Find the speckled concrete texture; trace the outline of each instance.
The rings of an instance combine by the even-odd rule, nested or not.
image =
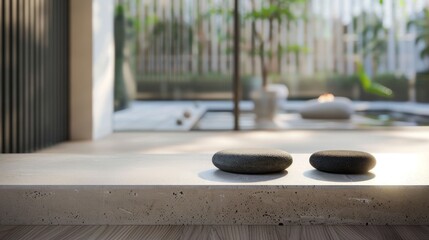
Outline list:
[[[275,224],[375,224],[414,224],[425,225],[429,224],[429,176],[428,171],[429,163],[427,155],[399,154],[374,154],[378,161],[376,167],[367,174],[357,175],[342,175],[320,172],[313,169],[308,160],[310,154],[291,154],[294,158],[294,163],[284,172],[265,175],[247,175],[227,173],[217,170],[211,163],[211,154],[172,154],[160,155],[140,154],[126,155],[122,154],[114,155],[38,154],[25,154],[21,155],[0,155],[0,225],[30,225],[49,224],[53,225],[82,224],[112,225],[125,224],[145,224],[150,225],[179,224]]]
[[[395,224],[415,224],[424,225],[429,224],[429,205],[427,198],[429,191],[428,187],[399,187],[395,186],[347,188],[343,187],[278,187],[274,186],[244,187],[199,186],[153,187],[123,186],[47,187],[4,188],[0,189],[0,224],[9,225],[25,224],[30,225],[49,224],[53,225],[82,224],[142,224],[146,225],[193,224],[272,224],[276,225],[299,224],[372,224],[376,225]]]

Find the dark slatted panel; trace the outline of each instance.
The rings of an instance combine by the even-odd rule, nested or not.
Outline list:
[[[7,153],[30,152],[68,139],[68,91],[69,87],[68,72],[68,0],[33,0],[29,1],[15,0],[0,0],[0,81],[0,153]]]
[[[11,42],[12,46],[12,90],[11,94],[12,100],[12,105],[11,109],[12,113],[12,118],[11,122],[12,128],[12,152],[19,152],[19,146],[18,125],[19,121],[18,117],[19,103],[18,98],[20,97],[18,93],[18,77],[19,67],[18,54],[19,48],[18,50],[19,43],[18,34],[20,26],[18,20],[18,8],[17,6],[19,1],[15,0],[11,1],[12,7],[12,38]]]
[[[28,127],[29,135],[29,150],[31,151],[35,149],[35,134],[36,130],[35,121],[35,78],[36,80],[35,73],[35,60],[34,62],[35,56],[35,37],[34,33],[35,25],[35,1],[29,1],[29,14],[28,31],[31,31],[28,38],[29,40],[28,44],[29,46],[29,54],[27,55],[29,67],[29,89],[30,95],[29,93],[30,98],[29,105],[29,123]]]
[[[30,92],[31,86],[31,50],[30,46],[31,38],[30,40],[31,35],[28,29],[30,29],[31,18],[30,11],[30,3],[33,1],[23,1],[24,21],[23,38],[28,40],[24,42],[24,61],[23,74],[24,90],[25,88],[24,95],[24,125],[23,129],[24,139],[24,150],[30,150],[31,142],[31,118],[32,120],[31,111],[31,90]]]
[[[34,57],[35,65],[35,102],[34,106],[35,108],[35,114],[34,121],[35,135],[34,144],[36,149],[41,148],[41,129],[40,125],[41,107],[41,100],[40,102],[42,92],[41,91],[41,81],[40,77],[41,73],[41,61],[40,57],[41,49],[41,39],[40,28],[41,30],[40,21],[41,23],[40,8],[41,10],[40,4],[42,0],[34,0],[35,4],[34,8],[35,14],[35,40],[34,38],[35,44],[35,53]]]
[[[68,103],[63,101],[63,97],[64,93],[61,89],[68,89],[63,87],[63,82],[58,82],[55,86],[59,105],[57,103],[54,108],[59,114],[59,118],[55,126],[55,128],[59,129],[65,127],[60,124],[64,121],[64,116],[60,105],[67,104]],[[63,34],[63,30],[59,24],[55,24],[54,27],[59,34],[60,41],[56,42],[54,46],[55,46],[55,50],[54,59],[59,59],[62,55],[67,54],[63,50],[63,44],[65,41]],[[64,9],[58,4],[58,2],[54,0],[54,4],[53,6],[55,14],[52,16],[56,19],[59,19],[63,14],[62,10]],[[65,62],[62,62],[55,73],[55,78],[62,78],[65,76],[61,73],[68,73],[64,67]],[[55,138],[59,140],[63,139],[61,135],[63,134],[59,131]],[[54,21],[57,22],[59,21]]]
[[[3,120],[4,116],[3,105],[4,101],[3,96],[3,84],[5,80],[4,71],[5,68],[3,59],[4,59],[3,43],[4,43],[3,39],[4,33],[4,25],[5,27],[4,20],[4,6],[3,8],[4,3],[2,2],[5,0],[0,0],[0,70],[1,68],[0,75],[0,154],[3,150]]]
[[[10,0],[4,0],[4,34],[3,38],[4,44],[4,64],[3,95],[2,93],[3,99],[3,110],[4,114],[3,115],[4,119],[3,128],[3,152],[11,152],[11,136],[10,132],[11,132],[10,118],[11,114],[10,107],[10,102],[11,98],[10,93],[10,81],[11,83],[10,74],[11,70],[10,55],[11,55],[10,51],[11,47],[10,48],[11,34],[11,7]]]
[[[18,29],[18,66],[19,66],[17,74],[18,80],[17,88],[18,92],[17,94],[18,112],[17,116],[18,122],[17,128],[18,138],[18,152],[25,151],[25,128],[24,121],[26,117],[24,113],[25,113],[25,86],[24,79],[25,67],[24,69],[25,63],[25,50],[24,46],[25,34],[25,27],[24,23],[25,11],[24,5],[25,1],[17,1],[17,8],[20,11],[17,11],[18,23],[19,28]]]
[[[62,28],[62,41],[60,41],[62,44],[62,56],[63,56],[69,56],[69,33],[68,28]],[[62,102],[61,100],[62,105],[69,105],[69,81],[61,81],[61,90]],[[61,112],[61,123],[60,128],[68,128],[69,111],[68,108],[64,108],[60,106]],[[64,21],[68,27],[70,25],[69,21],[70,17],[69,15],[70,11],[69,8],[69,4],[65,4],[65,6],[61,7],[62,11],[61,13]],[[70,58],[66,57],[62,63],[62,69],[61,73],[62,73],[61,77],[68,79],[69,73],[69,59]],[[69,139],[69,131],[61,131],[61,140],[65,140]]]
[[[68,108],[63,108],[64,104],[68,106],[69,102],[69,81],[58,81],[59,84],[58,87],[60,95],[60,105],[58,105],[61,115],[59,115],[59,129],[68,129],[69,123],[69,113]],[[64,56],[68,56],[69,50],[69,32],[67,28],[57,25],[57,29],[61,32],[61,41],[59,41],[60,53],[59,57]],[[62,22],[67,26],[69,26],[69,6],[68,4],[64,6],[58,6],[59,8],[58,12]],[[65,58],[61,63],[59,74],[60,79],[68,79],[69,73],[69,58]],[[65,141],[69,139],[69,131],[59,131],[59,141]],[[57,2],[56,0],[53,2]]]
[[[49,18],[48,21],[50,31],[48,33],[47,44],[49,47],[48,57],[47,55],[48,66],[53,65],[55,59],[53,58],[55,47],[54,34],[52,33],[56,32],[55,27],[54,29],[55,19],[52,15],[56,12],[53,10],[53,6],[54,0],[49,0],[47,6],[47,10]],[[48,111],[50,115],[54,114],[58,114],[57,111],[54,111],[54,106],[56,103],[55,98],[57,90],[56,88],[57,82],[53,73],[55,71],[47,71],[50,80],[47,86],[49,87],[48,92],[49,92],[49,96],[47,100]],[[49,145],[57,141],[55,137],[58,131],[55,127],[56,121],[59,117],[55,118],[50,118],[48,127],[49,131]]]
[[[44,144],[48,144],[48,134],[47,127],[49,116],[47,110],[47,103],[46,99],[49,93],[48,90],[49,77],[45,68],[49,67],[47,61],[46,57],[48,48],[47,43],[47,33],[49,30],[49,26],[46,20],[47,16],[46,7],[48,4],[48,0],[39,0],[40,6],[40,22],[39,27],[41,41],[40,39],[41,48],[40,46],[40,90],[41,94],[40,95],[40,133],[41,131],[40,138],[40,145],[42,148]],[[54,71],[54,69],[51,70]]]

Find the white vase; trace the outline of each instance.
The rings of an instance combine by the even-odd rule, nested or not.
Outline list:
[[[267,121],[273,121],[274,118],[276,114],[277,108],[277,96],[275,91],[263,88],[252,92],[252,99],[254,104],[254,108],[255,120],[258,121],[262,120]]]
[[[277,104],[277,110],[281,110],[284,109],[286,102],[288,97],[289,91],[286,85],[282,84],[269,84],[267,87],[268,90],[274,91],[276,92]]]

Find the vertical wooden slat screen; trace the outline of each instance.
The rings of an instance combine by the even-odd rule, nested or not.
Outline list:
[[[29,1],[13,0],[0,0],[0,112],[0,153],[19,153],[30,152],[64,141],[68,139],[68,13],[68,0],[33,0]]]
[[[1,68],[0,75],[0,79],[4,79],[4,71],[3,69],[5,69],[3,62],[4,56],[3,45],[4,41],[3,39],[5,27],[4,29],[4,18],[5,14],[4,13],[3,0],[0,0],[0,70]],[[3,107],[4,101],[2,95],[3,97],[3,80],[1,80],[0,83],[0,134],[0,148],[4,149],[3,148],[3,133],[4,133],[3,129],[3,125],[4,121],[3,120],[4,112]]]
[[[36,149],[40,148],[41,129],[40,126],[41,104],[40,100],[42,93],[40,87],[40,80],[41,66],[40,61],[41,43],[40,38],[41,40],[40,33],[40,4],[41,0],[35,0],[35,5],[33,10],[35,11],[35,20],[34,18],[35,24],[35,36],[34,43],[39,46],[35,46],[35,53],[34,57],[35,67],[34,71],[35,77],[35,91],[34,100],[35,114],[34,121],[35,135],[34,144]]]
[[[270,72],[277,76],[278,81],[289,84],[290,96],[303,98],[308,97],[305,93],[300,96],[299,81],[329,75],[354,75],[356,57],[361,58],[367,73],[394,73],[400,75],[411,76],[419,69],[423,71],[428,63],[419,59],[414,42],[415,30],[406,27],[408,21],[419,17],[429,0],[392,0],[388,1],[370,0],[308,0],[303,4],[297,4],[295,8],[297,13],[303,11],[305,17],[296,21],[274,21],[273,44],[275,53],[284,53],[278,55],[278,63],[272,64]],[[142,26],[138,34],[130,27],[130,33],[138,35],[139,45],[135,50],[130,43],[126,48],[134,51],[126,51],[128,64],[136,67],[137,99],[167,100],[176,99],[200,100],[229,99],[231,91],[230,82],[233,70],[233,50],[232,18],[230,14],[234,0],[143,0],[137,8],[136,0],[116,0],[116,2],[128,6],[127,16],[138,19]],[[268,5],[270,0],[240,0],[243,19],[241,26],[242,49],[240,61],[240,73],[245,77],[261,75],[261,65],[259,57],[255,57],[255,46],[258,42],[252,34],[254,29],[258,30],[264,40],[268,39],[268,21],[253,21],[249,18],[244,17],[252,11],[254,4],[256,10]],[[383,23],[385,35],[376,36],[372,33],[367,33],[366,39],[385,40],[388,47],[377,69],[373,69],[373,53],[367,53],[363,44],[363,28],[371,25],[372,19],[367,16],[376,16],[378,21]],[[215,78],[216,94],[200,94],[202,88],[196,87],[208,79],[205,90],[210,89],[210,78]],[[182,94],[178,98],[175,93],[176,90]],[[171,41],[173,34],[177,41]],[[129,42],[133,44],[134,40],[130,37]],[[320,95],[326,90],[321,90]]]
[[[3,43],[4,67],[2,68],[4,71],[4,76],[2,84],[3,86],[3,92],[2,96],[3,108],[4,115],[3,116],[4,120],[3,121],[3,146],[4,152],[11,152],[10,145],[11,144],[10,137],[10,86],[9,88],[10,80],[10,35],[11,37],[10,31],[10,27],[7,27],[11,24],[10,21],[10,16],[11,12],[10,5],[10,1],[4,0],[3,6],[4,10],[3,12],[4,20],[4,33],[3,37],[4,45]]]
[[[10,82],[11,88],[11,128],[11,152],[18,152],[17,135],[17,107],[18,109],[17,102],[17,74],[18,70],[17,59],[17,31],[19,27],[17,23],[17,5],[16,7],[18,1],[11,1],[11,24],[15,27],[11,27],[11,57],[11,84]]]

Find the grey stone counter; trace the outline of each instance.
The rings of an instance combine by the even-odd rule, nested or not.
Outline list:
[[[240,175],[218,171],[211,163],[211,154],[181,155],[176,154],[166,155],[115,155],[103,156],[48,154],[20,154],[18,155],[0,155],[0,224],[204,224],[417,224],[422,225],[429,224],[429,173],[429,158],[423,155],[401,154],[374,154],[377,159],[377,166],[367,175],[337,175],[314,171],[308,161],[310,154],[292,154],[294,162],[286,172],[268,175]]]

